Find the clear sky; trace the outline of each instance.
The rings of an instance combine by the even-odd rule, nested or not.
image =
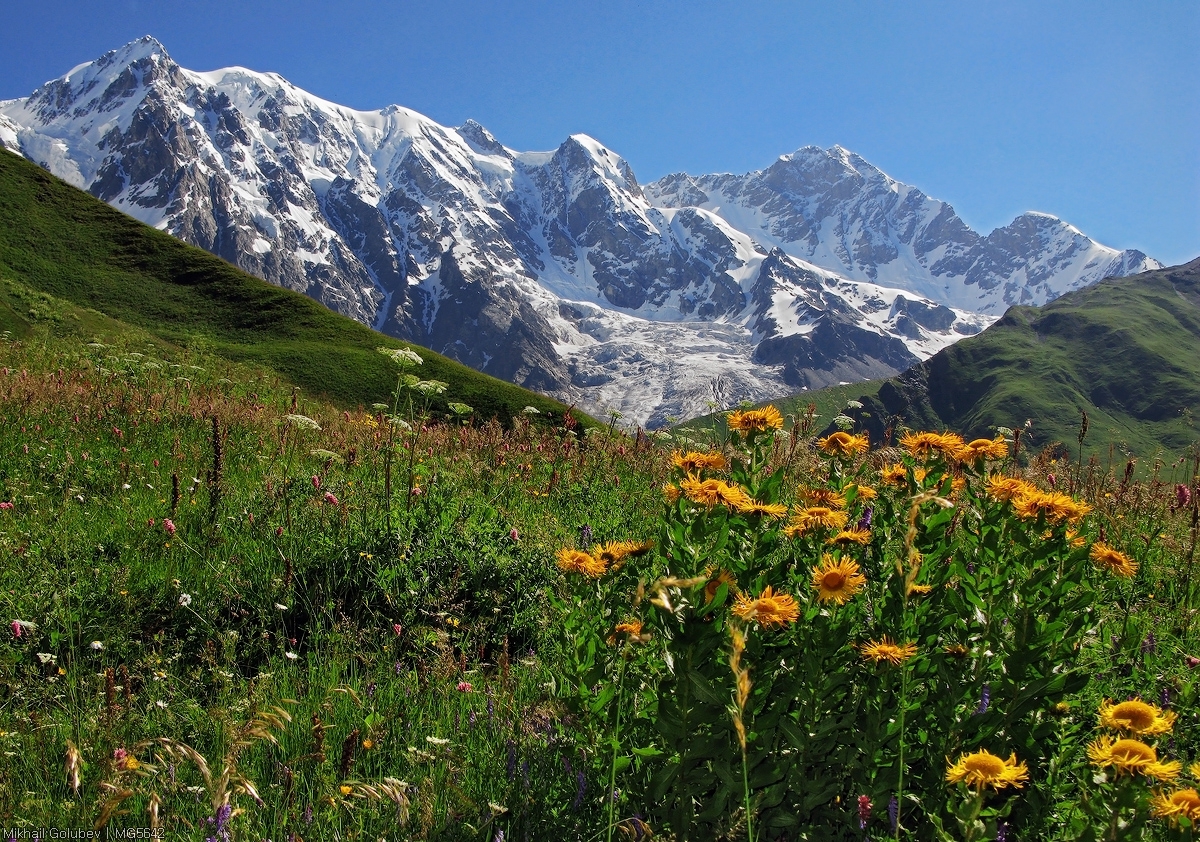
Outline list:
[[[1170,265],[1200,257],[1200,4],[1191,0],[954,0],[945,3],[916,0],[690,0],[404,0],[9,0],[0,29],[0,98],[24,97],[43,82],[146,33],[157,37],[183,67],[205,71],[234,64],[277,73],[318,96],[362,110],[401,104],[448,126],[474,117],[508,146],[524,151],[553,149],[571,133],[589,133],[627,159],[643,183],[671,172],[744,172],[765,167],[779,155],[808,144],[849,147],[894,177],[952,204],[966,222],[984,234],[1028,209],[1056,214],[1108,246],[1140,249]]]

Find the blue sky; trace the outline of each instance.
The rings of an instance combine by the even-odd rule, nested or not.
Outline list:
[[[431,2],[280,0],[13,0],[0,33],[0,99],[26,95],[43,82],[146,33],[158,38],[177,62],[196,71],[235,65],[276,72],[322,98],[365,110],[398,103],[452,126],[474,117],[511,148],[552,149],[571,133],[589,133],[627,159],[642,182],[673,172],[743,172],[767,166],[779,155],[809,144],[846,146],[899,179],[952,204],[967,223],[984,233],[1028,209],[1054,213],[1109,246],[1140,249],[1172,265],[1200,256],[1200,58],[1193,41],[1200,28],[1200,4],[1186,0],[1124,2],[1056,0],[957,0],[953,2],[622,0],[438,0]]]

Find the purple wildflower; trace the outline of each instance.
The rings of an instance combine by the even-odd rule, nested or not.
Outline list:
[[[572,811],[577,811],[583,803],[587,788],[586,778],[582,770],[577,773],[577,792],[572,807]]]
[[[990,705],[990,684],[984,683],[982,689],[980,702],[975,712],[976,715],[986,713]]]
[[[1156,653],[1157,645],[1156,639],[1152,631],[1148,632],[1141,645],[1141,653],[1144,655]]]
[[[1007,842],[1008,834],[1008,823],[1005,821],[1001,821],[997,829],[996,842]]]
[[[873,506],[869,506],[865,508],[859,520],[857,525],[859,529],[864,530],[870,529],[873,513]]]
[[[516,745],[511,739],[507,743],[507,755],[506,770],[508,779],[512,779],[515,774],[517,762],[517,750]]]
[[[892,832],[894,833],[897,829],[899,812],[899,804],[896,796],[892,796],[889,801],[887,809]]]
[[[589,524],[584,524],[579,529],[579,539],[578,543],[580,547],[585,547],[591,544],[593,540],[593,531]]]
[[[303,814],[303,819],[307,827],[313,823],[313,808],[311,803],[307,805]]]

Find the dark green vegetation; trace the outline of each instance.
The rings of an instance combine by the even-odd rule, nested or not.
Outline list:
[[[968,437],[992,437],[997,426],[1019,428],[1031,421],[1024,445],[1037,451],[1058,441],[1076,456],[1083,411],[1090,421],[1082,452],[1107,458],[1112,445],[1121,456],[1179,456],[1200,438],[1196,420],[1200,415],[1200,263],[1199,259],[1185,265],[1103,282],[1064,296],[1041,308],[1015,307],[982,334],[961,341],[859,398],[865,406],[858,416],[875,441],[881,441],[884,428],[897,422],[914,428],[955,430]]]
[[[311,394],[320,394],[345,407],[369,405],[394,391],[395,367],[374,349],[409,347],[335,313],[300,294],[274,287],[207,253],[141,223],[74,188],[13,153],[0,154],[0,280],[14,281],[26,289],[25,295],[10,284],[0,284],[0,328],[20,336],[37,316],[37,303],[27,292],[44,293],[144,330],[176,346],[206,350],[228,360],[265,365]],[[507,423],[527,405],[561,418],[566,406],[481,373],[421,348],[425,362],[418,375],[451,384],[434,406],[444,410],[446,400],[470,405],[481,420],[495,417]],[[87,317],[77,315],[61,328],[84,336],[108,322],[89,324]]]

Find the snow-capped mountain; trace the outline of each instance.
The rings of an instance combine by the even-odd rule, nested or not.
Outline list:
[[[1029,214],[985,237],[969,230],[948,206],[894,181],[851,152],[806,148],[748,176],[669,176],[643,189],[626,161],[590,137],[575,134],[552,152],[519,153],[502,145],[477,122],[450,129],[398,105],[363,113],[306,94],[277,75],[234,68],[198,73],[177,66],[158,42],[146,36],[44,85],[27,98],[0,102],[0,143],[119,208],[270,281],[309,294],[332,309],[501,377],[603,414],[610,408],[650,427],[720,405],[894,373],[986,325],[1010,303],[1038,303],[1105,276],[1159,267],[1143,254],[1105,248],[1053,217]]]

